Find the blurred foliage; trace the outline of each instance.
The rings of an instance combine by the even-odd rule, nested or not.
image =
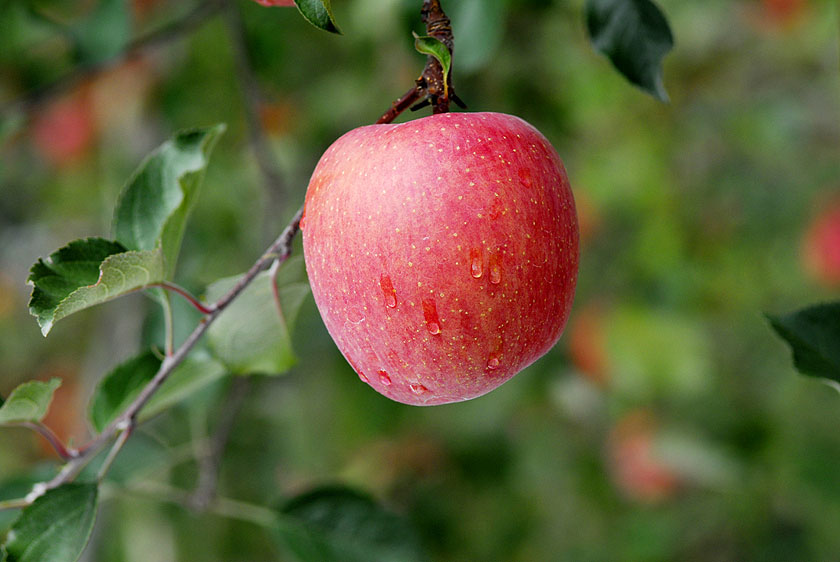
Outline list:
[[[802,239],[823,203],[840,190],[837,6],[827,0],[661,0],[677,44],[663,65],[671,104],[661,104],[628,84],[588,44],[581,1],[453,1],[454,83],[470,110],[515,113],[538,127],[563,155],[578,202],[584,234],[578,295],[566,335],[548,355],[497,391],[469,403],[417,409],[390,402],[361,383],[330,341],[311,299],[304,300],[292,337],[298,363],[286,377],[256,379],[236,423],[221,467],[221,496],[272,507],[319,483],[338,482],[363,490],[412,521],[433,560],[839,560],[840,396],[822,383],[794,376],[787,348],[772,333],[761,312],[778,313],[837,296],[804,266]],[[108,232],[117,193],[144,155],[178,130],[227,122],[229,132],[220,139],[183,242],[177,282],[199,292],[218,279],[239,274],[257,258],[302,201],[309,175],[322,151],[344,131],[374,121],[417,78],[424,59],[414,51],[411,31],[422,32],[418,0],[339,0],[332,7],[343,36],[320,33],[292,9],[263,7],[252,1],[237,2],[263,101],[259,114],[285,182],[282,190],[266,191],[251,149],[228,27],[217,14],[185,34],[124,60],[56,95],[24,108],[15,101],[83,65],[105,60],[129,41],[189,14],[190,6],[169,0],[134,0],[127,11],[87,2],[9,0],[0,8],[0,396],[26,380],[64,379],[45,423],[76,445],[85,440],[87,402],[103,375],[161,336],[155,303],[139,294],[68,317],[45,341],[27,310],[27,268],[73,238]],[[155,496],[106,488],[87,559],[130,562],[152,560],[246,561],[284,559],[273,538],[254,523],[212,513],[198,514]],[[167,459],[143,470],[146,454],[125,458],[140,468],[126,482],[152,481],[191,491],[198,477],[194,449],[214,428],[227,383],[222,379],[143,427],[143,433],[169,449]],[[36,435],[23,429],[0,430],[0,498],[18,496],[33,468],[53,458]],[[193,319],[179,314],[179,335]]]

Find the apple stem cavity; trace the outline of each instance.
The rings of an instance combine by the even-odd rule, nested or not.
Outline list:
[[[391,107],[377,120],[375,124],[386,124],[391,123],[402,113],[407,109],[415,111],[431,104],[434,114],[445,113],[449,111],[450,100],[463,109],[467,108],[464,102],[456,95],[452,85],[451,72],[445,73],[442,65],[434,56],[428,55],[426,65],[421,75],[417,79],[414,86],[402,96],[392,103]],[[441,7],[439,0],[424,0],[421,12],[421,18],[426,26],[427,35],[436,39],[445,45],[452,56],[454,47],[454,38],[450,20]]]

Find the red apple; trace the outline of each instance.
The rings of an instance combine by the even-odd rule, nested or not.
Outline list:
[[[264,6],[269,7],[291,7],[295,6],[294,0],[253,0],[256,2]]]
[[[428,405],[467,400],[496,388],[548,351],[560,337],[572,306],[578,270],[578,227],[573,197],[561,159],[546,139],[535,128],[515,116],[492,113],[446,113],[399,124],[365,126],[346,133],[325,152],[314,172],[307,191],[303,233],[305,260],[315,301],[332,338],[362,380],[387,397],[407,404]]]
[[[628,498],[639,501],[653,503],[666,499],[674,494],[680,483],[679,474],[656,455],[655,444],[658,434],[658,428],[652,415],[643,409],[630,412],[620,419],[611,432],[608,444],[611,474],[616,485]]]
[[[44,108],[34,119],[31,131],[34,143],[44,157],[56,166],[61,167],[75,163],[86,154],[94,142],[96,134],[89,85],[87,84],[81,88],[54,101]]]
[[[817,282],[829,288],[840,287],[840,197],[828,203],[820,212],[806,232],[802,247],[802,255],[806,268]]]

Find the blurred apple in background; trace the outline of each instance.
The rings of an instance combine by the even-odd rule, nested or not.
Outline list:
[[[32,141],[40,154],[53,165],[62,168],[79,161],[87,154],[94,142],[96,135],[94,115],[89,83],[41,107],[36,111],[31,128]]]
[[[827,204],[822,205],[806,232],[802,243],[801,254],[805,269],[818,283],[826,287],[833,288],[840,287],[840,197],[834,196]]]
[[[625,414],[616,424],[612,430],[608,441],[608,459],[610,472],[617,488],[630,499],[651,503],[662,501],[672,496],[680,484],[679,475],[658,456],[655,445],[659,428],[652,414],[648,410],[640,409]]]

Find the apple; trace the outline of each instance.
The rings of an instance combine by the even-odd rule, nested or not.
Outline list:
[[[269,7],[291,7],[295,6],[294,0],[253,0],[256,2],[264,6]]]
[[[547,352],[558,341],[569,315],[577,281],[579,236],[574,200],[562,162],[550,143],[533,127],[517,117],[495,113],[443,113],[400,124],[371,125],[349,131],[328,148],[313,172],[306,196],[302,227],[305,261],[315,302],[333,340],[362,380],[387,397],[406,404],[429,405],[462,401],[490,392]]]
[[[33,121],[31,132],[34,144],[45,159],[58,167],[65,167],[78,161],[85,156],[95,141],[96,133],[94,124],[95,120],[88,83],[82,87],[52,102],[39,112]]]
[[[806,269],[819,284],[831,288],[840,287],[840,197],[826,204],[816,217],[807,230],[802,245],[802,257]]]
[[[612,430],[608,442],[608,450],[611,475],[615,484],[622,493],[630,499],[648,503],[655,503],[673,496],[680,484],[680,477],[676,470],[667,465],[657,454],[655,445],[659,432],[656,422],[651,413],[645,410],[635,410],[624,415]]]

